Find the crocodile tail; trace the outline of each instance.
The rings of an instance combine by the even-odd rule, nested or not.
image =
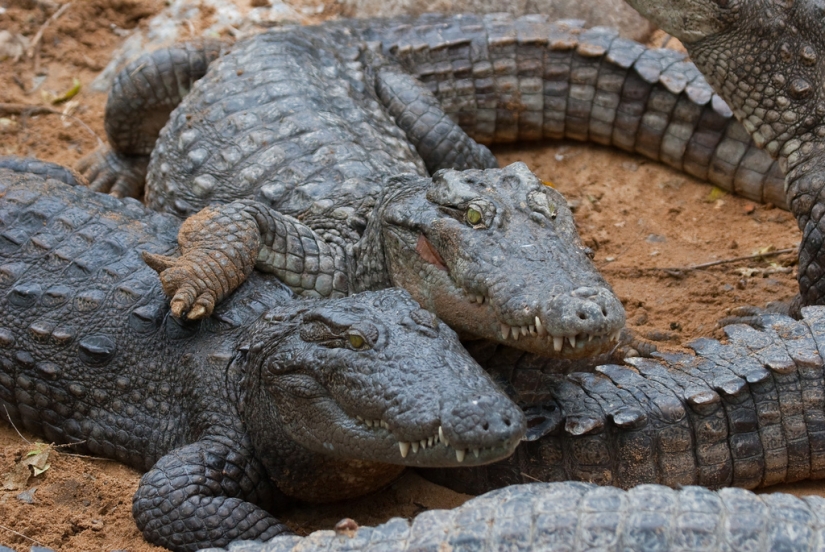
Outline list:
[[[506,14],[439,16],[371,22],[371,28],[362,30],[367,40],[377,40],[436,95],[447,114],[473,138],[483,144],[546,139],[586,140],[639,153],[747,198],[786,207],[783,172],[768,154],[757,148],[744,128],[733,118],[732,112],[685,55],[669,49],[652,49],[618,36],[617,30],[599,27],[585,30],[581,21],[547,22],[546,16],[532,15],[515,18]]]

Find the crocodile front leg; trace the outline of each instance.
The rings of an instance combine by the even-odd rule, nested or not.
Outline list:
[[[376,79],[376,93],[421,156],[431,174],[440,169],[449,168],[459,170],[471,169],[498,168],[498,163],[487,147],[476,142],[465,133],[444,111],[439,101],[428,88],[417,79],[395,67],[385,67],[378,71]]]
[[[224,205],[204,209],[184,222],[178,236],[182,257],[175,258],[149,253],[143,253],[144,261],[159,273],[164,290],[170,298],[173,315],[180,317],[185,314],[192,320],[208,317],[217,303],[226,297],[245,280],[254,268],[274,274],[299,295],[332,298],[348,295],[347,256],[343,247],[338,243],[327,241],[313,230],[292,217],[279,213],[253,200],[241,200]]]
[[[225,546],[236,539],[267,540],[282,534],[289,534],[289,529],[260,506],[272,507],[274,490],[263,467],[254,459],[250,446],[228,445],[218,438],[207,438],[175,450],[160,459],[151,470],[142,477],[133,501],[132,511],[137,524],[147,541],[177,551],[192,551],[211,546]]]
[[[170,114],[192,87],[206,72],[210,62],[218,57],[224,44],[215,40],[203,40],[170,47],[141,56],[117,75],[108,97],[105,116],[105,126],[110,146],[101,148],[82,158],[76,167],[88,180],[93,190],[121,197],[139,197],[142,193],[150,154],[160,133]]]

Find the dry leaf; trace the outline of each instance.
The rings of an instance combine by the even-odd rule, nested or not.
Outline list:
[[[50,454],[52,450],[51,446],[43,443],[35,443],[35,449],[30,451],[16,463],[13,469],[5,475],[3,483],[3,488],[7,490],[20,490],[26,487],[31,476],[38,476],[48,470],[51,466],[48,462]]]
[[[711,203],[715,203],[722,198],[729,194],[724,190],[716,186],[714,186],[706,197],[704,202]]]

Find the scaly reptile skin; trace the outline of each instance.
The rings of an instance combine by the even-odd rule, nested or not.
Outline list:
[[[729,345],[703,338],[692,345],[697,355],[659,355],[659,359],[631,359],[634,368],[602,365],[595,374],[579,374],[540,385],[541,393],[553,393],[559,404],[545,438],[519,446],[515,462],[461,470],[445,470],[444,476],[465,485],[458,489],[471,493],[523,481],[572,478],[633,488],[628,491],[582,483],[566,482],[513,485],[482,495],[453,510],[424,512],[411,521],[396,518],[375,528],[339,524],[339,531],[318,531],[307,537],[279,537],[265,544],[238,542],[228,549],[232,552],[251,552],[395,550],[408,551],[455,549],[472,551],[523,550],[708,550],[821,550],[825,543],[825,499],[815,496],[802,499],[780,493],[756,495],[741,489],[708,490],[694,485],[716,487],[731,485],[752,487],[825,476],[825,307],[805,307],[802,322],[778,314],[761,317],[762,331],[740,325],[728,327]],[[677,491],[651,482],[683,487]]]
[[[132,510],[139,527],[148,541],[179,551],[226,544],[237,538],[265,539],[287,530],[269,511],[292,500],[331,501],[372,492],[398,476],[405,466],[449,466],[490,462],[510,455],[525,431],[524,416],[462,348],[455,333],[401,290],[394,289],[323,301],[300,301],[273,278],[253,273],[207,320],[183,323],[171,315],[156,273],[141,260],[141,253],[166,254],[174,252],[180,220],[147,210],[134,200],[124,201],[32,174],[0,169],[0,408],[14,424],[57,443],[77,443],[77,449],[146,471],[135,495]],[[32,162],[17,163],[45,174],[64,177],[67,173]],[[225,240],[230,250],[238,236],[228,235]]]
[[[622,306],[587,257],[562,198],[545,187],[523,165],[480,171],[496,164],[488,150],[473,141],[443,113],[436,98],[395,63],[370,50],[348,30],[322,27],[265,33],[235,45],[234,50],[210,64],[208,72],[188,90],[187,85],[204,71],[203,60],[218,54],[208,48],[179,47],[152,53],[126,68],[116,79],[107,106],[107,130],[116,153],[83,162],[94,188],[103,190],[112,178],[118,191],[124,172],[108,168],[111,164],[146,166],[149,145],[157,135],[134,122],[165,118],[167,103],[181,101],[161,133],[148,164],[146,200],[150,206],[186,216],[207,205],[242,200],[251,230],[260,233],[260,248],[248,252],[260,270],[271,270],[299,294],[327,297],[397,285],[406,289],[464,336],[489,339],[548,356],[583,357],[605,350],[625,320]],[[222,284],[208,280],[208,285],[176,297],[177,311],[193,318],[208,313]],[[539,275],[547,263],[556,265],[558,274],[550,279]],[[429,155],[424,161],[412,145]],[[437,170],[445,166],[472,170]],[[515,273],[508,268],[515,265],[524,267]]]
[[[206,69],[206,63],[221,53],[215,44],[174,48],[139,59],[116,79],[107,108],[107,130],[116,154],[83,163],[95,187],[123,193],[126,179],[141,180],[148,164],[147,200],[151,206],[185,216],[210,203],[249,198],[299,219],[303,225],[286,216],[279,225],[294,238],[273,244],[264,227],[260,229],[267,252],[258,254],[258,268],[272,270],[299,293],[327,296],[400,284],[464,336],[481,337],[547,356],[585,357],[602,350],[624,315],[609,289],[595,276],[579,245],[557,245],[546,228],[533,228],[529,172],[518,175],[526,186],[505,192],[529,207],[523,212],[493,196],[507,172],[439,173],[431,180],[425,174],[444,167],[485,167],[493,163],[488,152],[470,139],[453,120],[477,139],[491,141],[564,136],[587,138],[641,152],[760,200],[779,201],[781,179],[767,156],[750,146],[744,132],[694,69],[675,52],[647,50],[606,30],[585,31],[573,24],[548,24],[537,18],[426,17],[413,22],[383,21],[329,23],[319,27],[273,31],[245,40]],[[509,212],[512,235],[503,235],[500,228],[486,227],[489,241],[454,220],[465,217],[475,197]],[[211,281],[204,289],[191,290],[178,297],[178,312],[209,313],[219,284]],[[525,280],[534,261],[553,265],[553,277]],[[459,185],[461,179],[485,179],[491,192]],[[181,101],[154,147],[158,127],[174,104]],[[551,316],[547,300],[560,304],[564,319]],[[399,198],[398,192],[418,186],[413,197]],[[420,178],[389,178],[400,173],[416,173]],[[530,249],[508,247],[515,243],[530,244]],[[249,209],[249,217],[259,218],[260,210]],[[132,173],[116,168],[134,164]],[[525,267],[517,273],[501,267]]]
[[[800,498],[785,494],[757,495],[741,489],[726,489],[716,492],[696,487],[688,487],[678,491],[655,485],[645,485],[626,491],[580,483],[534,484],[509,487],[475,498],[452,510],[433,510],[420,514],[412,521],[396,518],[376,527],[318,531],[306,537],[280,536],[267,543],[238,542],[229,547],[230,552],[322,552],[351,551],[435,552],[443,550],[460,550],[464,552],[496,552],[506,550],[583,552],[594,550],[609,552],[633,551],[656,552],[735,552],[744,550],[810,552],[821,550],[825,540],[825,499],[815,496]]]
[[[729,104],[756,144],[777,158],[786,175],[786,202],[796,217],[803,236],[800,252],[798,278],[801,293],[791,309],[795,313],[801,305],[825,304],[825,210],[821,196],[825,183],[825,42],[822,24],[825,8],[819,0],[772,1],[714,0],[668,0],[664,1],[630,0],[630,4],[667,31],[681,39],[697,66],[707,77],[710,83]]]

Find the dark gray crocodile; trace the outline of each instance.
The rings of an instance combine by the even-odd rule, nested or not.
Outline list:
[[[533,392],[555,396],[559,404],[545,438],[519,446],[513,462],[463,470],[444,470],[444,479],[465,492],[477,493],[495,487],[511,485],[478,497],[453,510],[424,512],[412,520],[394,519],[377,527],[359,528],[351,519],[340,522],[334,530],[319,531],[306,537],[278,537],[267,543],[235,542],[230,552],[282,552],[294,550],[533,550],[819,550],[825,540],[825,499],[818,497],[799,498],[778,493],[758,496],[741,489],[706,490],[727,485],[753,487],[825,476],[825,307],[805,307],[801,322],[783,315],[762,315],[759,330],[743,325],[727,326],[728,344],[704,338],[690,345],[696,354],[661,354],[655,359],[630,359],[632,366],[601,366],[596,374],[549,375]],[[534,480],[577,479],[632,488],[628,491],[585,483],[564,482],[509,485]],[[650,484],[657,481],[682,490]]]
[[[235,50],[218,59],[172,114],[156,146],[155,139],[170,110],[218,52],[213,46],[172,48],[138,59],[117,77],[107,107],[107,130],[117,152],[103,159],[103,165],[84,166],[95,188],[101,190],[110,175],[124,183],[131,172],[98,169],[145,166],[149,157],[122,154],[152,149],[146,195],[148,206],[186,216],[211,203],[241,206],[250,233],[259,235],[260,246],[249,250],[246,266],[273,272],[301,295],[333,297],[362,290],[401,285],[463,336],[508,343],[539,354],[580,357],[608,349],[625,321],[623,308],[590,260],[575,231],[573,220],[562,197],[542,184],[523,164],[482,171],[496,162],[488,150],[472,141],[440,111],[437,100],[419,85],[411,91],[416,112],[407,110],[407,88],[416,82],[394,64],[365,48],[347,29],[312,28],[265,34],[234,46]],[[206,314],[238,271],[231,262],[201,288],[178,292],[169,284],[175,311],[193,317]],[[422,151],[431,151],[427,163],[434,176],[429,177],[423,161],[383,103],[399,97],[399,121],[409,115],[409,131]],[[198,220],[214,229],[210,216],[221,217],[221,208],[215,206]],[[548,262],[559,269],[552,279],[543,275]],[[479,169],[437,171],[441,166]],[[168,82],[162,89],[146,84]]]
[[[564,244],[565,230],[551,231],[567,218],[554,195],[546,209],[537,179],[522,167],[483,172],[436,172],[441,168],[480,168],[494,164],[488,152],[464,133],[486,142],[548,137],[587,138],[641,152],[759,199],[781,202],[781,176],[768,157],[750,144],[746,134],[696,71],[675,52],[646,49],[604,29],[585,31],[574,24],[549,24],[536,17],[519,18],[463,16],[405,20],[329,23],[319,27],[272,31],[241,41],[222,57],[220,44],[209,42],[163,50],[137,60],[117,78],[109,98],[105,126],[115,153],[90,157],[83,165],[95,188],[125,195],[139,188],[148,170],[146,198],[150,206],[185,216],[209,204],[248,198],[300,219],[302,225],[286,216],[279,225],[294,238],[273,243],[274,234],[262,236],[266,251],[257,255],[258,268],[273,271],[300,293],[325,296],[395,285],[404,287],[464,336],[481,337],[544,355],[588,356],[602,349],[623,318],[619,305],[577,244]],[[216,296],[214,283],[205,290],[188,290],[177,298],[176,312],[207,313]],[[488,224],[494,208],[510,229]],[[300,239],[310,242],[312,262],[302,262],[305,255]],[[556,223],[543,223],[555,208]],[[250,222],[262,209],[249,207]]]
[[[156,273],[141,260],[141,253],[171,254],[181,222],[173,216],[148,211],[135,200],[124,201],[37,175],[0,169],[0,408],[14,424],[57,443],[77,443],[77,448],[146,471],[133,500],[133,515],[148,541],[178,550],[224,545],[237,538],[267,539],[287,530],[270,512],[293,500],[330,501],[367,493],[386,485],[407,466],[475,465],[509,456],[525,431],[524,416],[462,348],[455,333],[401,290],[393,289],[322,301],[299,301],[272,277],[255,273],[208,317],[195,323],[172,317]],[[65,177],[59,169],[23,163],[42,174]]]
[[[825,36],[821,30],[825,7],[819,0],[800,0],[784,2],[764,2],[693,0],[654,2],[646,0],[629,0],[630,4],[668,32],[682,40],[695,63],[722,97],[727,101],[756,144],[776,158],[786,174],[786,198],[803,234],[800,250],[798,278],[800,293],[791,310],[796,313],[800,305],[825,304],[825,218],[821,195],[825,182],[825,76]]]

